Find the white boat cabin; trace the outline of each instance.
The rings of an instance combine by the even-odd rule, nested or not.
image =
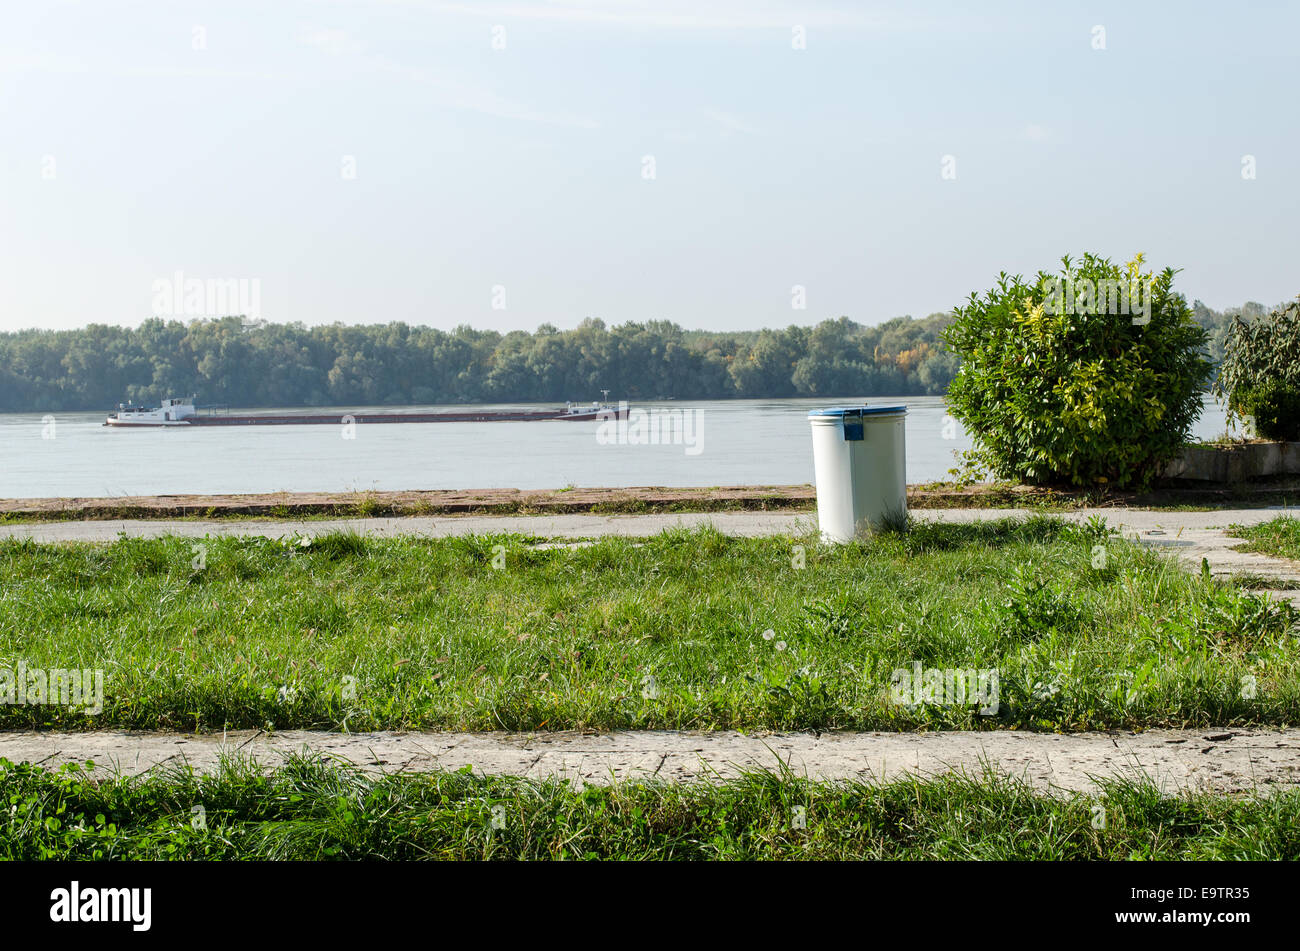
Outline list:
[[[159,407],[148,407],[119,404],[117,412],[109,415],[105,424],[116,426],[165,426],[188,425],[189,418],[197,415],[193,397],[164,399]]]

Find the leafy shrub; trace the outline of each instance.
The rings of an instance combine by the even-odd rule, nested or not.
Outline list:
[[[1300,299],[1282,307],[1263,318],[1247,322],[1239,316],[1234,319],[1225,342],[1225,358],[1214,386],[1215,394],[1227,402],[1230,414],[1237,418],[1251,418],[1257,434],[1269,439],[1300,440]]]
[[[1211,371],[1202,354],[1206,332],[1195,324],[1185,299],[1172,288],[1174,269],[1143,273],[1141,254],[1123,267],[1088,253],[1077,266],[1066,256],[1060,276],[1039,271],[1035,285],[1002,273],[995,288],[955,309],[955,320],[943,337],[963,362],[948,393],[948,408],[974,436],[980,460],[997,476],[1033,484],[1143,485],[1182,447],[1201,408],[1201,390]]]

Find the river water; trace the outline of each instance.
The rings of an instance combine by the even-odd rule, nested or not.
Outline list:
[[[103,426],[104,414],[0,414],[0,498],[369,490],[663,486],[696,486],[806,484],[813,480],[808,410],[829,404],[822,399],[636,403],[648,415],[640,422],[669,438],[654,445],[637,441],[643,427],[631,419],[623,437],[595,422],[508,422],[338,426],[330,425],[225,427],[122,430]],[[870,405],[906,405],[906,465],[909,484],[943,479],[955,464],[954,453],[972,446],[968,436],[946,414],[941,397],[871,398]],[[1216,437],[1227,429],[1223,408],[1209,401],[1194,431],[1198,438]],[[393,406],[312,409],[313,413],[392,411]],[[410,407],[423,410],[453,410],[459,407]]]

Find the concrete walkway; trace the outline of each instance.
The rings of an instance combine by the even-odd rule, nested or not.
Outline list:
[[[105,520],[0,524],[0,537],[29,538],[45,542],[76,541],[112,541],[122,534],[133,537],[182,536],[250,536],[283,537],[297,534],[313,536],[338,531],[350,531],[373,537],[419,536],[432,537],[494,533],[515,533],[547,538],[576,539],[610,535],[646,537],[677,526],[695,527],[711,523],[725,533],[736,535],[767,535],[809,532],[816,527],[816,515],[767,512],[717,512],[640,515],[603,515],[581,514],[522,516],[424,516],[313,520],[222,520],[200,521],[178,520]]]
[[[204,773],[215,770],[223,756],[245,757],[265,766],[277,765],[289,753],[307,751],[328,755],[372,771],[394,772],[470,767],[476,772],[537,778],[552,776],[587,783],[656,778],[675,782],[733,777],[743,769],[788,767],[798,775],[818,779],[852,779],[875,782],[955,773],[980,777],[986,763],[1043,791],[1095,791],[1097,779],[1109,777],[1149,778],[1165,795],[1190,790],[1238,793],[1300,788],[1300,728],[1281,731],[1202,729],[1104,733],[1052,734],[1005,731],[962,732],[741,735],[737,733],[644,732],[507,734],[397,733],[342,734],[301,732],[200,735],[117,733],[0,733],[0,757],[53,766],[92,759],[100,773],[140,774],[156,767],[187,764]]]
[[[123,533],[131,537],[229,535],[280,537],[295,534],[312,535],[345,530],[378,537],[406,535],[440,537],[478,533],[516,533],[552,538],[589,538],[607,535],[645,537],[673,527],[697,527],[710,524],[726,534],[745,536],[809,533],[816,530],[816,514],[740,511],[633,515],[582,514],[517,516],[425,516],[304,520],[104,520],[0,524],[0,537],[31,538],[40,541],[111,541]],[[1128,533],[1162,532],[1167,536],[1222,529],[1231,524],[1257,524],[1284,514],[1300,515],[1300,509],[1273,507],[1188,512],[1121,508],[1082,509],[1053,514],[1079,523],[1098,516]],[[920,520],[963,522],[1034,514],[1030,509],[917,509],[911,515]]]

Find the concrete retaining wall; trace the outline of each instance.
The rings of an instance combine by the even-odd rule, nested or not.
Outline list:
[[[1279,442],[1250,443],[1231,447],[1187,447],[1182,454],[1168,465],[1163,473],[1164,477],[1225,483],[1240,482],[1262,477],[1300,474],[1300,442]]]

